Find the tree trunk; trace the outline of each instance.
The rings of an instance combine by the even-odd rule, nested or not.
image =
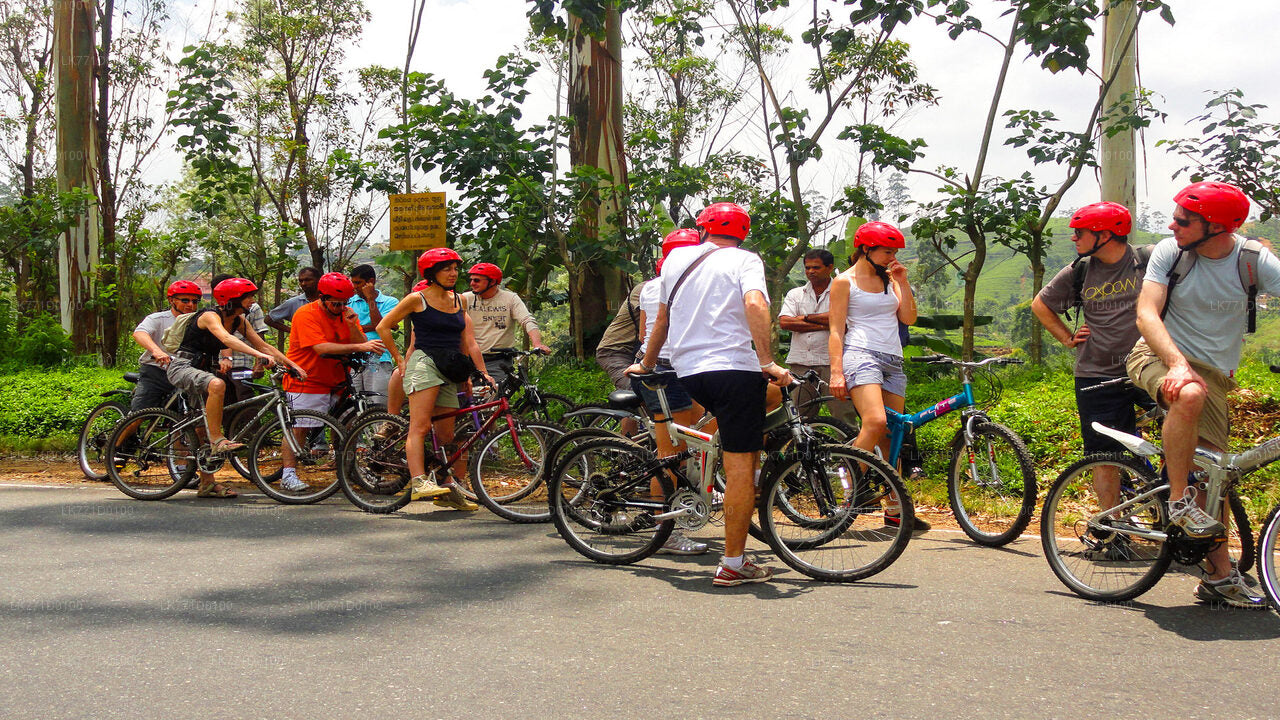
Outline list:
[[[1029,257],[1033,280],[1032,296],[1035,297],[1043,287],[1045,269],[1044,262],[1044,243],[1043,230],[1033,227],[1031,251]],[[1040,322],[1032,320],[1031,325],[1031,334],[1029,351],[1032,363],[1039,365],[1043,363],[1043,326]]]
[[[1137,44],[1128,40],[1136,30],[1138,12],[1133,0],[1119,0],[1106,12],[1103,55],[1104,78],[1114,77],[1101,108],[1104,113],[1127,94],[1131,95],[1136,90]],[[1129,127],[1113,135],[1102,133],[1100,140],[1100,153],[1102,200],[1116,202],[1136,213],[1136,158],[1135,131]]]
[[[94,119],[98,152],[98,167],[99,207],[101,214],[101,241],[102,263],[98,280],[101,287],[109,287],[118,281],[116,242],[118,199],[113,180],[109,139],[110,105],[110,65],[113,37],[114,0],[103,0],[97,72],[98,108]],[[103,367],[115,367],[118,344],[120,304],[118,300],[109,307],[98,307],[101,332],[100,359]]]
[[[626,221],[621,200],[627,181],[623,141],[622,110],[621,21],[615,2],[608,10],[605,37],[598,40],[587,33],[580,18],[570,15],[569,89],[568,110],[574,121],[569,143],[571,165],[598,168],[612,177],[612,187],[603,192],[587,193],[579,209],[575,230],[592,242],[617,251],[625,246]],[[609,308],[620,304],[625,287],[623,273],[611,263],[601,260],[590,260],[584,264],[579,291],[578,315],[573,319],[583,336],[603,328],[611,319]]]
[[[68,192],[75,188],[94,188],[93,176],[97,151],[93,133],[93,70],[94,44],[93,29],[94,5],[88,0],[66,0],[54,4],[56,89],[57,167],[59,192]],[[92,310],[94,293],[94,274],[98,261],[98,216],[96,208],[90,207],[59,243],[59,295],[62,327],[71,336],[76,353],[90,353],[96,329]]]

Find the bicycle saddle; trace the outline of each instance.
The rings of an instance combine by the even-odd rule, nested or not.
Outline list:
[[[123,374],[123,379],[128,382],[136,384],[139,380],[140,376],[138,372],[127,372]]]
[[[631,411],[639,408],[642,403],[641,399],[635,392],[626,390],[617,390],[609,394],[608,399],[608,406],[610,409]]]

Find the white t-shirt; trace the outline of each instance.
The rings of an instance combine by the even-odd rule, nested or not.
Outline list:
[[[788,365],[824,366],[829,364],[828,332],[812,331],[814,332],[792,332],[790,348],[787,358]],[[780,315],[801,318],[809,314],[819,314],[828,312],[830,285],[818,296],[811,283],[807,282],[803,285],[788,291],[784,299]]]
[[[1218,259],[1198,257],[1191,271],[1179,281],[1170,295],[1164,323],[1180,352],[1230,374],[1239,366],[1247,317],[1247,296],[1239,277],[1238,258],[1244,240],[1237,235],[1235,247],[1228,256]],[[1150,258],[1144,280],[1168,286],[1167,274],[1177,260],[1178,248],[1175,238],[1167,238],[1158,243]],[[1280,262],[1272,252],[1263,247],[1258,264],[1258,293],[1280,294]]]
[[[678,248],[665,258],[662,276],[661,303],[669,305],[669,332],[663,354],[668,355],[679,377],[720,370],[760,371],[760,363],[753,347],[745,310],[744,298],[752,289],[761,292],[768,299],[763,263],[755,253],[736,247],[725,248],[717,251],[714,243],[707,242],[695,247]],[[672,307],[669,302],[672,289],[688,267],[702,254],[716,251],[695,269],[680,287]]]
[[[849,278],[851,287],[846,322],[844,348],[858,348],[902,356],[902,348],[899,334],[897,313],[900,301],[891,286],[888,292],[867,292],[860,289],[853,278]]]
[[[654,278],[643,284],[639,297],[639,308],[644,313],[646,326],[643,328],[642,343],[638,352],[642,357],[646,350],[649,338],[656,320],[661,302],[661,288],[662,284],[660,278]],[[669,355],[669,342],[664,349],[663,355]]]
[[[174,324],[176,317],[171,310],[166,309],[147,315],[135,328],[133,332],[141,331],[150,336],[155,343],[163,348],[163,337],[166,331]],[[139,359],[140,365],[151,365],[157,367],[161,367],[154,359],[149,350],[144,350]]]

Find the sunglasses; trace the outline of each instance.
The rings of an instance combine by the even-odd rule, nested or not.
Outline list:
[[[187,304],[197,304],[199,301],[199,299],[191,298],[173,298],[174,303],[175,302]]]
[[[1189,218],[1185,218],[1173,217],[1172,219],[1174,223],[1180,227],[1188,227],[1192,224],[1192,220]]]

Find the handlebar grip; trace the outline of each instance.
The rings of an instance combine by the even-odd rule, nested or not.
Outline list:
[[[944,355],[934,354],[935,355],[915,356],[908,358],[911,362],[924,363],[937,363],[950,360],[950,358]]]

